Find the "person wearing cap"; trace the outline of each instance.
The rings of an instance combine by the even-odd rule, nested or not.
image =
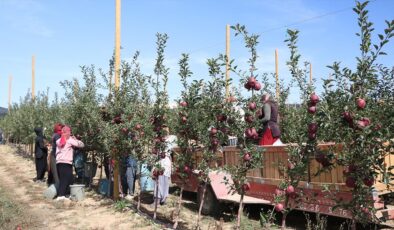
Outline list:
[[[45,143],[45,138],[43,134],[43,129],[40,127],[36,127],[34,130],[37,136],[36,135],[35,144],[35,152],[34,150],[35,155],[36,173],[37,173],[36,178],[33,180],[39,182],[41,181],[43,182],[45,181],[44,177],[47,169],[47,159],[48,149]]]
[[[71,128],[68,126],[63,126],[62,131],[61,138],[56,141],[56,163],[59,179],[58,200],[66,198],[65,196],[70,194],[70,185],[73,184],[73,171],[72,167],[73,161],[73,147],[82,148],[84,147],[84,143],[73,136],[71,136]]]
[[[268,93],[264,93],[261,99],[262,103],[263,103],[261,120],[263,125],[262,130],[261,129],[262,136],[260,140],[259,141],[259,145],[272,145],[276,142],[281,140],[279,140],[281,134],[280,129],[278,123],[278,106],[276,102],[272,100],[271,99],[270,95]]]

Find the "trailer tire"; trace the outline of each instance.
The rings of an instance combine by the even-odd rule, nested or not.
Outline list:
[[[215,194],[213,191],[212,187],[209,185],[207,185],[206,191],[204,199],[204,203],[202,207],[201,213],[204,215],[212,215],[216,216],[221,214],[221,204],[218,199],[217,199]],[[200,206],[202,198],[203,188],[203,186],[199,186],[197,193],[197,196],[198,206]]]

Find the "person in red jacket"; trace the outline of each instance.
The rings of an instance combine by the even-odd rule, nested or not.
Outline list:
[[[261,100],[263,104],[261,120],[263,124],[262,131],[262,136],[259,142],[259,145],[272,145],[277,141],[279,140],[281,134],[278,123],[278,106],[276,102],[272,100],[271,99],[270,94],[266,93],[262,96]]]

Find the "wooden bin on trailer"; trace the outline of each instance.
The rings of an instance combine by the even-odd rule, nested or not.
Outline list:
[[[327,186],[331,192],[335,193],[336,197],[345,200],[351,200],[351,191],[345,184],[346,178],[343,173],[344,166],[335,166],[329,171],[325,171],[315,175],[322,167],[320,163],[315,160],[314,156],[311,156],[307,173],[305,179],[299,183],[298,191],[302,190],[302,199],[301,203],[297,204],[297,209],[330,215],[351,218],[351,213],[345,210],[339,208],[332,210],[336,203],[330,199],[321,191]],[[275,192],[282,180],[284,175],[280,172],[279,165],[287,166],[288,158],[287,145],[281,146],[260,146],[264,149],[262,163],[262,167],[258,169],[249,170],[247,177],[251,185],[250,189],[246,195],[260,200],[262,204],[273,204]],[[221,165],[235,165],[239,163],[239,157],[240,151],[237,147],[229,146],[223,147],[223,155]],[[374,186],[378,194],[383,194],[390,193],[393,188],[393,186],[382,183],[384,175],[379,174],[375,182]],[[332,151],[336,154],[341,154],[341,146],[333,143],[318,144],[318,147],[322,151]],[[198,182],[197,178],[192,176],[185,190],[197,192],[198,188]],[[394,156],[387,154],[385,161],[387,168],[394,165]],[[197,150],[194,154],[194,164],[197,165],[201,160],[202,152]],[[383,209],[384,205],[379,201],[375,203],[375,208],[379,209]],[[388,219],[394,218],[391,211],[385,214]],[[222,191],[218,192],[213,188],[213,192],[223,194],[227,193]],[[224,182],[211,183],[213,187]],[[178,184],[177,178],[173,176],[173,182]],[[216,194],[216,197],[220,200],[221,196]],[[180,150],[175,148],[175,152]]]

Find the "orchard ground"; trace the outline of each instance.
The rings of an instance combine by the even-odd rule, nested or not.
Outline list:
[[[35,165],[31,158],[15,147],[0,144],[0,229],[15,229],[19,226],[23,229],[147,229],[165,229],[171,227],[174,212],[178,196],[176,187],[171,187],[171,193],[167,204],[158,208],[158,221],[153,221],[151,217],[154,209],[149,205],[152,201],[151,194],[144,195],[140,214],[137,212],[134,205],[136,202],[121,201],[115,202],[98,194],[95,190],[96,179],[91,191],[86,191],[86,198],[81,202],[46,200],[43,196],[43,192],[46,188],[46,183],[36,183],[32,180],[35,176]],[[185,201],[181,211],[181,219],[178,229],[192,229],[196,221],[198,206],[195,202],[196,195],[192,193],[184,193]],[[222,229],[232,229],[236,216],[236,207],[229,206],[222,216],[218,217],[202,216],[202,229],[219,229],[221,217],[223,220]],[[247,206],[246,211],[250,213],[248,218],[244,218],[242,229],[262,229],[259,222],[259,216],[262,206]],[[304,214],[300,212],[293,212],[288,218],[289,229],[306,229],[306,219]],[[339,229],[341,224],[344,220],[336,218],[328,218],[327,229]],[[310,213],[310,219],[314,221],[314,215]],[[374,226],[369,226],[365,229],[375,229]],[[270,229],[276,229],[275,225]],[[269,206],[264,208],[268,210]]]

